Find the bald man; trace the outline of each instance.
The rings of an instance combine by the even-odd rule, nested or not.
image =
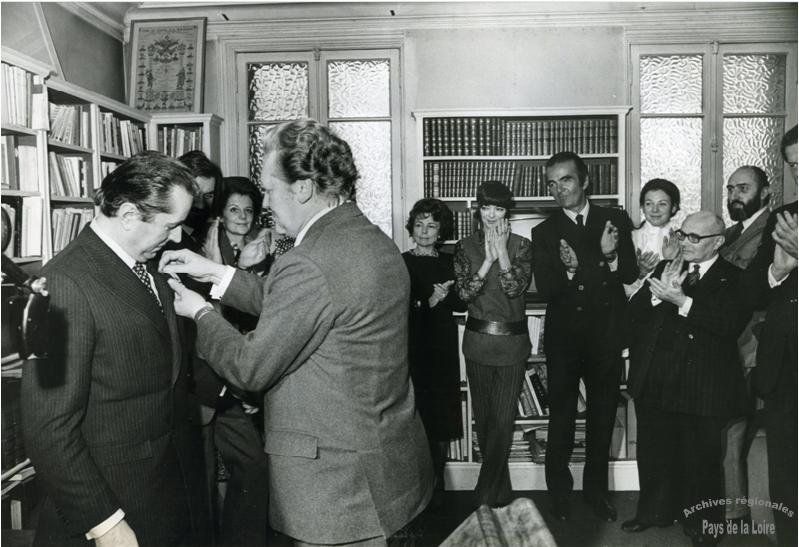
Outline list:
[[[638,418],[638,462],[640,493],[636,517],[622,525],[625,532],[641,532],[652,526],[669,526],[678,518],[695,544],[716,544],[723,533],[724,507],[710,502],[723,498],[722,479],[722,431],[729,421],[743,412],[745,396],[744,380],[737,349],[737,338],[747,321],[746,307],[738,294],[739,269],[718,255],[724,240],[724,222],[712,212],[698,212],[687,217],[677,233],[681,249],[677,259],[660,263],[644,286],[630,301],[630,311],[636,332],[630,350],[629,392],[634,396]]]

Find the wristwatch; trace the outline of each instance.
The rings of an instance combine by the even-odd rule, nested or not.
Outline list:
[[[210,312],[214,311],[213,307],[210,303],[206,303],[194,314],[194,321],[197,322],[205,315]]]

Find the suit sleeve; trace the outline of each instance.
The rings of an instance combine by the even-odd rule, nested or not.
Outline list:
[[[241,311],[252,315],[257,316],[261,313],[263,298],[264,279],[256,274],[236,268],[233,278],[230,284],[222,297],[221,302],[226,305],[231,306]]]
[[[222,376],[235,387],[250,391],[260,391],[269,388],[306,361],[320,345],[330,330],[334,319],[332,299],[325,279],[318,266],[299,253],[290,253],[276,263],[274,273],[268,280],[268,290],[263,289],[263,280],[238,271],[228,289],[234,296],[229,303],[236,305],[245,302],[247,290],[252,290],[251,299],[262,298],[258,310],[263,310],[254,331],[242,335],[218,313],[208,313],[198,323],[198,353]],[[257,286],[252,286],[252,277],[261,282]]]
[[[28,361],[23,369],[21,400],[23,419],[23,433],[26,449],[44,488],[65,520],[70,530],[81,535],[111,516],[121,506],[90,454],[81,430],[81,426],[90,397],[95,325],[87,299],[75,281],[59,272],[48,272],[47,277],[51,301],[51,343],[49,359]]]
[[[768,281],[768,270],[773,260],[775,244],[772,235],[776,220],[773,212],[769,218],[764,229],[759,247],[755,256],[741,276],[741,291],[750,310],[763,310],[768,304],[769,298],[772,290]]]
[[[612,221],[619,231],[618,254],[619,265],[617,273],[623,284],[632,284],[637,280],[639,273],[635,248],[632,239],[632,227],[628,216],[624,212],[620,212]]]
[[[731,266],[734,270],[719,290],[712,293],[706,293],[702,292],[693,297],[693,303],[685,321],[690,325],[712,333],[721,337],[737,337],[745,326],[751,315],[748,311],[737,290],[740,278],[737,267]]]

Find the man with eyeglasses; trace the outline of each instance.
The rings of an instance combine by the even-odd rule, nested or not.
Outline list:
[[[769,480],[769,494],[772,502],[777,508],[773,510],[779,545],[797,545],[797,397],[797,202],[795,201],[776,210],[770,215],[758,253],[744,274],[744,293],[750,300],[754,309],[765,309],[766,313],[760,332],[753,381],[754,390],[764,399]],[[784,134],[781,144],[782,155],[796,182],[797,178],[797,125]]]
[[[632,297],[629,308],[634,332],[630,349],[631,368],[628,388],[635,401],[638,424],[638,462],[640,493],[636,518],[623,524],[624,531],[640,532],[652,526],[669,526],[676,517],[682,520],[685,533],[691,537],[694,545],[713,545],[719,541],[724,529],[723,505],[709,503],[724,498],[722,486],[722,431],[730,419],[742,413],[745,396],[744,378],[738,357],[736,341],[748,318],[747,309],[738,294],[741,271],[717,253],[724,242],[724,223],[715,213],[702,211],[688,216],[676,234],[680,242],[680,254],[673,261],[662,261],[640,291]]]

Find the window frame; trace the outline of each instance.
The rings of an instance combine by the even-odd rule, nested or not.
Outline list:
[[[640,126],[642,118],[689,117],[702,117],[701,210],[709,210],[721,215],[726,181],[721,180],[723,176],[723,127],[725,116],[723,109],[723,54],[786,54],[786,86],[784,119],[786,130],[796,124],[797,76],[796,64],[797,54],[796,43],[784,42],[728,42],[699,41],[691,43],[630,43],[628,62],[630,78],[630,102],[632,109],[629,118],[629,141],[630,174],[628,190],[628,211],[633,222],[637,223],[641,215],[638,197],[641,185],[641,151]],[[640,114],[640,57],[650,55],[702,55],[702,114]],[[783,170],[783,201],[787,203],[792,195],[795,200],[796,189],[792,192],[787,191],[793,182],[789,171],[786,166]],[[779,117],[772,113],[753,115],[753,117]]]
[[[308,77],[308,115],[324,124],[329,122],[329,94],[328,63],[334,61],[344,61],[378,59],[387,59],[389,63],[389,115],[380,117],[350,117],[334,118],[333,122],[354,122],[389,121],[391,125],[391,237],[397,242],[403,234],[403,201],[401,148],[402,132],[400,65],[400,48],[355,49],[335,47],[325,49],[306,49],[302,51],[257,51],[238,52],[235,58],[237,98],[236,105],[236,141],[238,145],[234,160],[237,171],[249,174],[249,126],[263,124],[250,122],[248,112],[248,82],[247,65],[251,63],[286,62],[307,62],[309,66]]]

